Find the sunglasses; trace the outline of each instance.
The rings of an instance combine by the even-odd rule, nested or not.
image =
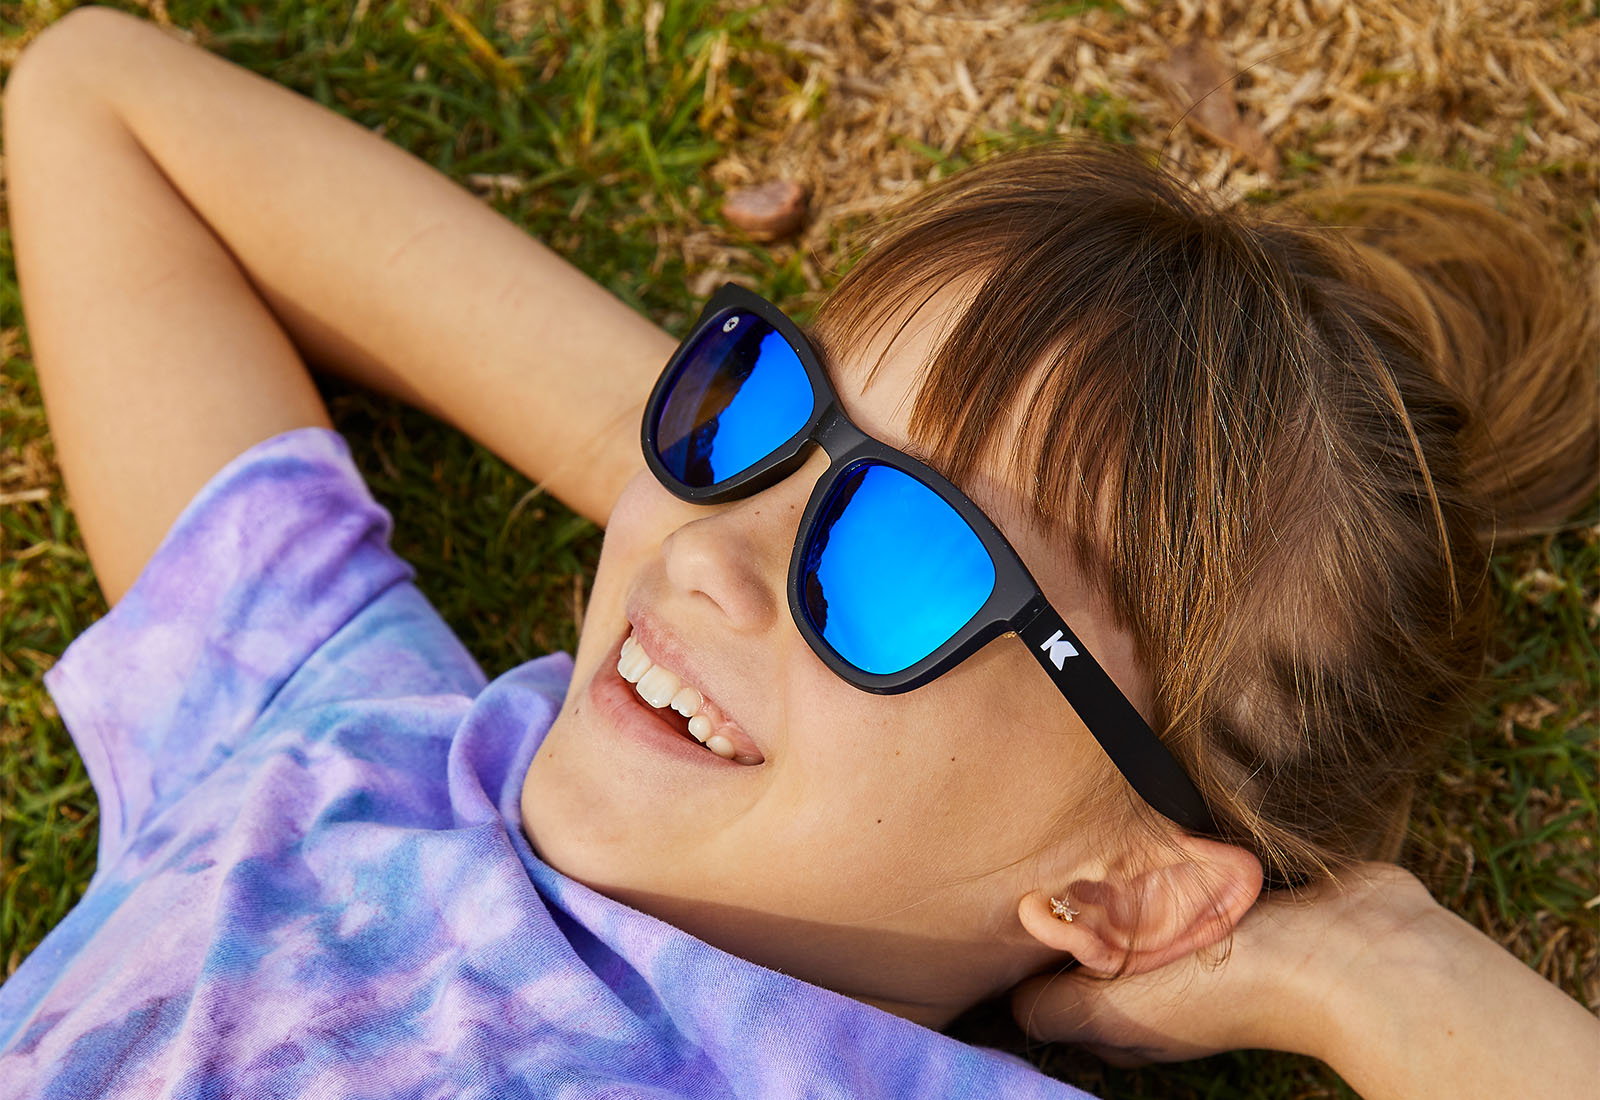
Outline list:
[[[930,467],[864,433],[847,418],[818,355],[800,329],[775,304],[730,283],[715,294],[664,369],[645,407],[642,429],[643,455],[658,480],[680,500],[707,505],[745,498],[786,477],[804,462],[809,445],[821,446],[830,460],[803,513],[790,562],[787,596],[796,626],[820,659],[843,680],[870,693],[907,692],[942,675],[996,637],[1015,632],[1137,793],[1156,810],[1191,832],[1218,832],[1204,801],[1188,776],[1047,599],[1001,532],[966,495]]]

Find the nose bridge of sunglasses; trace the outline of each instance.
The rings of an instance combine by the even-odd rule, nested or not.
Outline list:
[[[835,461],[821,446],[806,448],[801,459],[789,473],[761,490],[759,499],[753,500],[753,507],[763,513],[767,510],[788,515],[796,521],[818,485],[835,465]],[[793,532],[791,523],[789,527],[791,537]]]
[[[807,447],[800,456],[780,469],[773,469],[765,476],[746,482],[730,494],[708,501],[690,501],[694,511],[685,516],[684,524],[697,523],[717,526],[729,520],[753,526],[771,526],[780,539],[792,539],[801,516],[817,489],[837,463],[820,447]]]
[[[744,484],[730,503],[745,500],[760,494],[769,505],[775,500],[774,489],[795,495],[790,507],[798,510],[827,481],[856,459],[869,452],[877,453],[881,446],[849,420],[836,403],[820,393],[817,399],[822,406],[814,426],[799,445],[798,452],[785,460],[774,462],[771,457],[759,465],[767,468]]]
[[[811,437],[821,451],[825,452],[833,465],[837,466],[847,461],[865,446],[873,442],[869,436],[849,419],[839,406],[837,399],[829,400],[829,395],[819,395],[819,399],[825,403]]]

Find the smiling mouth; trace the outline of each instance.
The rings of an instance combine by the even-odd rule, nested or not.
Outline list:
[[[742,765],[755,765],[765,762],[759,752],[741,751],[735,740],[744,740],[724,719],[717,707],[696,688],[686,683],[677,673],[652,660],[631,630],[622,645],[617,666],[618,674],[633,687],[637,698],[678,729],[683,736],[699,744],[715,755]]]

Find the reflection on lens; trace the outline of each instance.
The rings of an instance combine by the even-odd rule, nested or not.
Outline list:
[[[845,474],[824,506],[805,549],[802,599],[809,621],[840,657],[866,672],[884,674],[899,672],[928,656],[974,617],[994,591],[995,565],[973,530],[949,504],[910,474],[869,461]]]
[[[731,310],[709,324],[680,364],[658,419],[656,439],[659,457],[672,474],[690,487],[703,488],[725,481],[761,461],[804,428],[812,415],[815,401],[809,379],[794,349],[779,333],[753,313]]]

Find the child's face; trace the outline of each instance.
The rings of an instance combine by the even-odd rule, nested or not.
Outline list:
[[[1071,820],[1070,808],[1118,778],[1090,735],[1014,635],[996,639],[945,676],[904,695],[877,697],[843,682],[818,659],[794,626],[786,596],[788,562],[802,510],[828,459],[818,451],[799,471],[768,489],[728,505],[698,506],[679,501],[643,471],[626,487],[610,518],[567,698],[524,783],[522,821],[540,856],[563,873],[737,955],[935,1025],[1050,960],[1017,920],[1017,902],[1028,890],[1059,888],[1058,876],[1105,844],[1104,822]],[[1060,548],[1029,528],[997,477],[967,489],[1010,539],[1052,601],[1136,705],[1146,698],[1131,644]],[[847,413],[863,430],[903,448],[912,394],[947,304],[926,309],[899,335],[869,389],[861,389],[878,348],[856,349],[831,369]],[[619,648],[635,624],[650,656],[676,672],[742,728],[765,759],[755,766],[727,761],[660,724],[657,714],[682,729],[681,717],[650,708],[617,672]]]

